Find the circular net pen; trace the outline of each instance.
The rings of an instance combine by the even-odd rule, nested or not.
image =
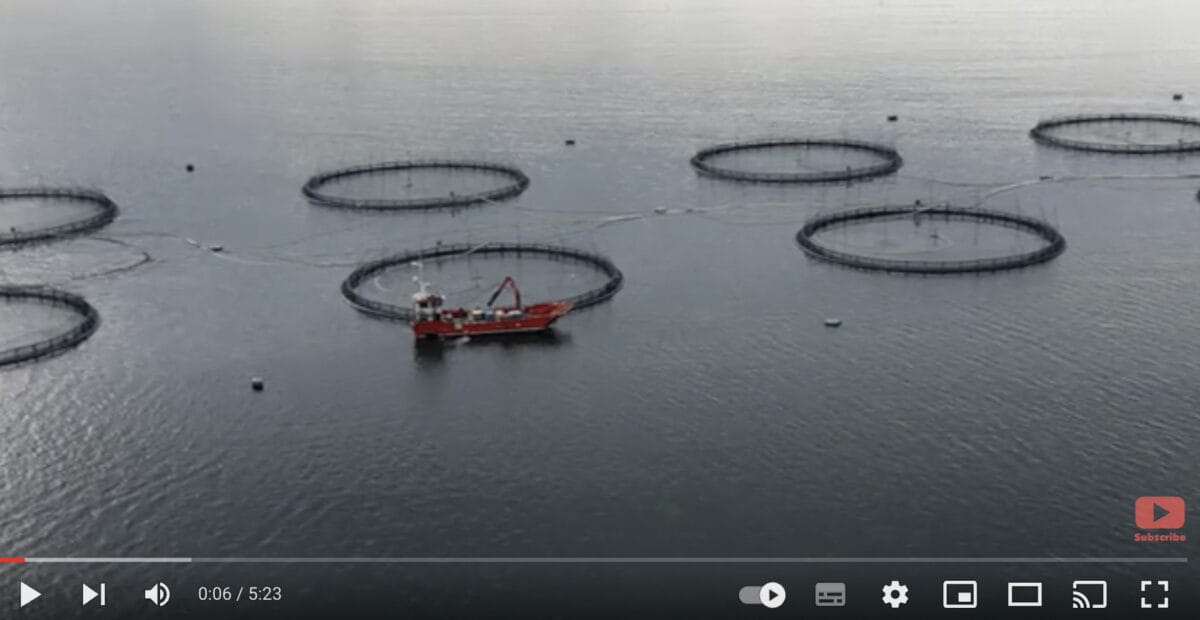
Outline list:
[[[67,330],[51,337],[27,344],[0,349],[0,367],[23,363],[60,354],[77,346],[91,336],[99,328],[100,320],[98,312],[83,297],[61,290],[37,286],[24,286],[2,285],[0,289],[0,303],[38,303],[68,310],[83,319]]]
[[[0,246],[17,245],[49,241],[100,229],[115,220],[119,211],[116,203],[103,193],[89,189],[36,187],[34,188],[0,189]],[[76,212],[79,205],[87,208],[82,212]],[[22,205],[27,207],[17,210],[13,208]]]
[[[993,272],[1028,267],[1052,260],[1065,250],[1066,244],[1064,237],[1050,224],[1035,218],[992,210],[946,206],[928,207],[884,206],[853,209],[811,218],[796,235],[796,240],[806,254],[816,259],[857,269],[899,273],[926,274],[951,274]],[[820,242],[818,238],[821,232],[843,225],[892,220],[911,219],[918,227],[923,222],[970,222],[1013,229],[1027,234],[1040,241],[1035,249],[992,257],[951,260],[933,260],[878,256],[836,249]]]
[[[1150,155],[1200,152],[1200,118],[1161,114],[1098,114],[1055,117],[1041,121],[1030,130],[1030,136],[1038,143],[1072,150],[1116,154]]]
[[[422,210],[468,206],[514,198],[524,192],[530,184],[530,178],[515,166],[481,161],[451,160],[420,160],[376,163],[350,167],[319,173],[309,178],[302,188],[302,193],[311,203],[326,207],[360,210]],[[347,186],[349,182],[385,178],[389,175],[405,175],[402,187],[405,193],[412,192],[417,184],[430,191],[432,195],[391,197],[351,192],[335,193],[335,185],[344,190],[353,190]],[[450,183],[443,179],[440,183],[422,183],[412,175],[430,174],[473,175],[485,177],[489,181],[462,191],[450,189]],[[381,193],[388,193],[389,188],[385,187]],[[377,191],[381,188],[368,188]]]
[[[543,244],[513,243],[490,243],[486,244],[443,244],[435,247],[406,252],[369,262],[358,267],[341,284],[342,295],[355,309],[372,316],[401,321],[411,322],[414,317],[412,307],[371,299],[363,295],[359,290],[364,283],[390,269],[429,260],[485,255],[538,256],[555,260],[576,261],[590,266],[604,276],[603,284],[566,298],[572,302],[572,311],[595,305],[611,299],[622,288],[624,275],[610,259],[602,255],[568,247]]]
[[[692,167],[701,175],[724,180],[759,183],[828,183],[861,180],[893,174],[903,166],[903,159],[896,149],[880,144],[854,140],[770,138],[762,140],[738,142],[715,145],[698,151],[690,160]]]

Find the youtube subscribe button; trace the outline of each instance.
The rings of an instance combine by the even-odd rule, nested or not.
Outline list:
[[[1186,516],[1186,504],[1180,496],[1142,496],[1135,501],[1135,525],[1142,530],[1165,530],[1169,531],[1152,533],[1142,532],[1135,533],[1134,539],[1138,542],[1186,542],[1186,535],[1177,531],[1184,527]]]

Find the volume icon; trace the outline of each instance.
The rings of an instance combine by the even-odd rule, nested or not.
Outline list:
[[[144,591],[144,597],[159,607],[164,606],[170,601],[170,592],[169,587],[165,584],[161,582]]]

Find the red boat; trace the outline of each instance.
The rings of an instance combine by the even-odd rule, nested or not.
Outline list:
[[[430,290],[429,285],[418,276],[414,278],[420,289],[413,296],[414,321],[412,326],[414,334],[419,338],[444,338],[536,332],[548,330],[552,324],[571,310],[573,303],[568,300],[546,302],[523,306],[519,289],[512,277],[506,277],[491,296],[486,307],[469,310],[462,308],[448,309],[443,307],[445,297]],[[511,288],[514,298],[514,305],[494,307],[494,303],[506,288]]]

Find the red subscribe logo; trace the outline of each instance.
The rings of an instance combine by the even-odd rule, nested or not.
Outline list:
[[[1145,530],[1179,530],[1185,525],[1186,507],[1184,500],[1180,497],[1170,496],[1146,496],[1137,498],[1135,505],[1135,522],[1138,528]],[[1135,534],[1135,541],[1142,542],[1186,542],[1186,536],[1172,532],[1168,534],[1147,534],[1141,533]]]

